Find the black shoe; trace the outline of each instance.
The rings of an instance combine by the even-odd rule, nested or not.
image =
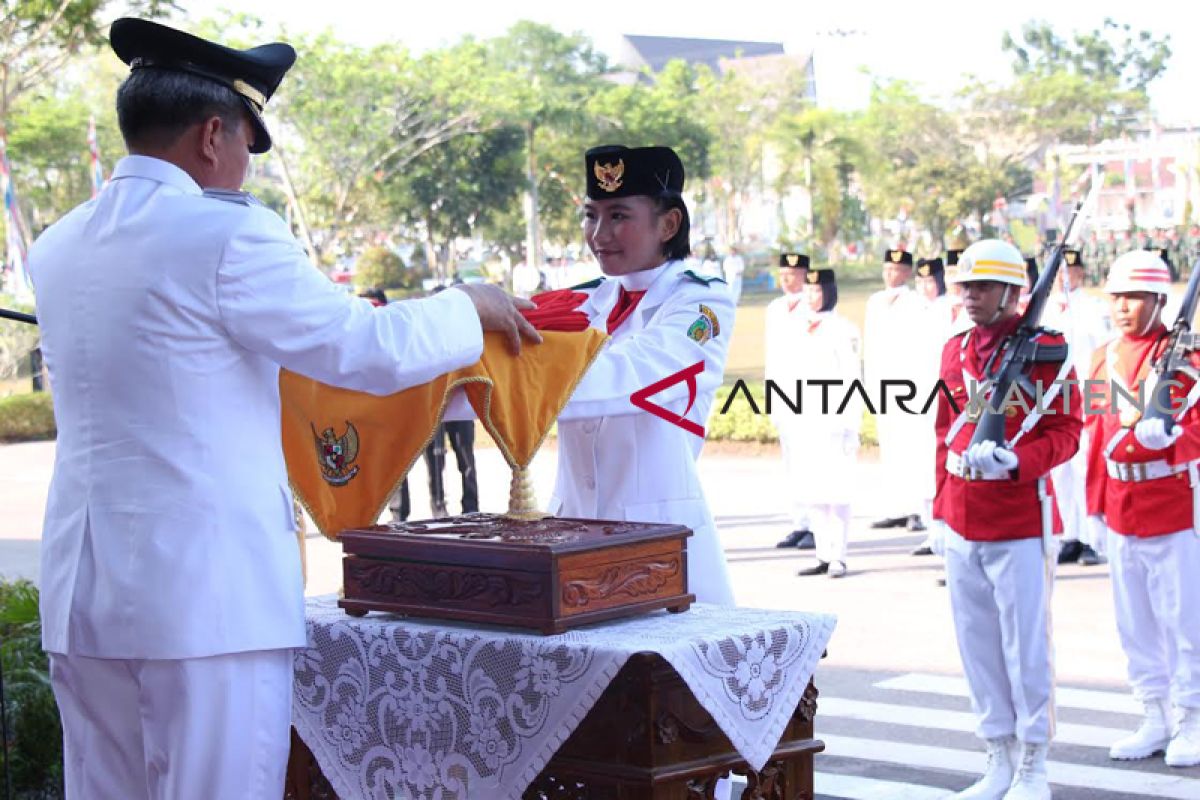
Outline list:
[[[1063,542],[1057,561],[1058,565],[1073,563],[1077,562],[1082,554],[1085,547],[1079,540],[1069,540]]]
[[[904,517],[886,518],[871,523],[870,528],[875,529],[882,529],[902,527],[907,526],[909,518],[905,515]]]
[[[907,530],[911,532],[921,532],[926,530],[926,527],[919,515],[909,515],[907,519],[906,526]]]
[[[1083,545],[1082,551],[1077,560],[1078,564],[1085,566],[1095,566],[1104,563],[1104,558],[1097,553],[1091,546]]]
[[[793,530],[782,540],[775,544],[776,548],[784,548],[797,547],[804,538],[806,534],[811,535],[807,530]]]
[[[911,551],[911,556],[928,556],[933,555],[932,549],[926,545],[922,545]]]
[[[808,576],[823,575],[828,573],[830,565],[829,562],[819,561],[816,565],[796,572],[798,576]]]
[[[937,585],[940,587],[945,587],[947,584],[946,578],[944,575],[937,578]]]
[[[809,530],[805,529],[802,533],[803,535],[795,546],[797,549],[806,550],[814,550],[816,547],[814,534]]]

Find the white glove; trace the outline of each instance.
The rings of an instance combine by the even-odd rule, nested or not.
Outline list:
[[[968,467],[979,471],[992,473],[1007,470],[1012,470],[1017,468],[1019,461],[1018,457],[1013,451],[997,446],[994,442],[986,441],[971,445],[963,456],[963,460]]]
[[[927,540],[932,551],[936,556],[944,558],[946,551],[945,535],[944,531],[943,524],[940,520],[931,520],[931,535],[929,535]]]
[[[1182,434],[1182,427],[1175,423],[1170,434],[1166,432],[1164,420],[1158,419],[1143,419],[1137,423],[1134,429],[1134,435],[1138,442],[1148,449],[1159,450],[1172,446]]]

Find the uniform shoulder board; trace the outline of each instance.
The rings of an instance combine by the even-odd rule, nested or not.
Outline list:
[[[602,276],[586,282],[570,287],[569,286],[569,291],[596,289],[604,282],[605,278]]]
[[[709,286],[712,282],[727,283],[723,278],[714,276],[706,278],[699,275],[690,269],[685,271],[681,274],[694,282]]]
[[[261,202],[248,192],[209,188],[203,190],[203,195],[208,198],[214,199],[245,206],[262,206]]]

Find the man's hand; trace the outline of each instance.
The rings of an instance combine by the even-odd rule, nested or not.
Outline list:
[[[533,343],[542,343],[542,337],[534,327],[518,312],[522,309],[531,309],[536,307],[531,301],[511,296],[496,286],[488,284],[462,284],[451,287],[467,294],[474,304],[484,331],[498,331],[505,335],[511,352],[515,355],[519,355],[523,339]]]
[[[1169,434],[1166,430],[1164,421],[1160,419],[1143,419],[1137,423],[1134,429],[1134,435],[1138,442],[1148,449],[1155,450],[1165,449],[1173,445],[1182,434],[1182,427],[1176,423]]]
[[[968,467],[985,472],[993,473],[1005,470],[1012,470],[1017,468],[1019,461],[1018,457],[1013,451],[997,446],[995,442],[985,441],[971,445],[962,458]]]

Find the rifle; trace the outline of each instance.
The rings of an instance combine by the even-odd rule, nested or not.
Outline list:
[[[1200,339],[1191,329],[1200,296],[1200,258],[1193,263],[1183,301],[1168,338],[1166,347],[1156,360],[1154,366],[1158,379],[1148,408],[1144,410],[1143,419],[1162,419],[1166,432],[1170,432],[1174,426],[1175,420],[1170,392],[1173,385],[1179,385],[1184,373],[1190,373],[1195,377],[1195,371],[1188,359],[1189,354],[1200,346]]]
[[[0,307],[0,319],[8,319],[29,324],[37,325],[37,319],[34,315],[7,309]]]
[[[991,440],[997,447],[1006,447],[1004,401],[1010,394],[1014,385],[1020,386],[1031,395],[1035,393],[1026,373],[1034,363],[1063,362],[1069,353],[1066,344],[1052,345],[1035,343],[1034,339],[1041,331],[1039,325],[1041,316],[1051,293],[1072,230],[1084,204],[1080,202],[1076,206],[1062,238],[1055,247],[1048,264],[1039,277],[1031,293],[1029,302],[1016,331],[1008,337],[992,355],[985,368],[984,378],[994,383],[993,394],[983,403],[982,414],[972,436],[971,445]],[[998,358],[999,364],[993,373],[992,366]]]

